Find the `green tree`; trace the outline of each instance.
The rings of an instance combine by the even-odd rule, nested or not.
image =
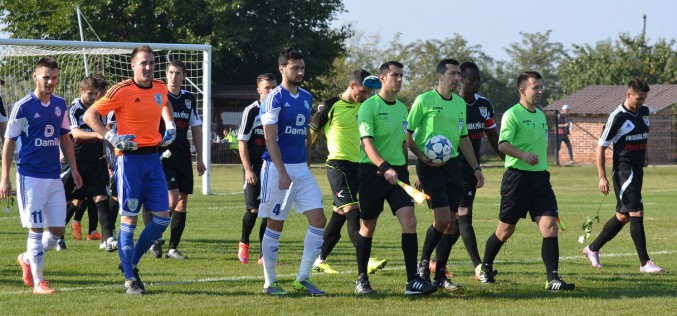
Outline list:
[[[175,0],[79,0],[71,1],[49,0],[1,0],[0,5],[0,20],[5,26],[3,31],[10,33],[13,38],[80,40],[75,6],[79,7],[102,41],[197,43],[211,44],[213,48],[213,82],[219,84],[250,84],[257,74],[276,71],[278,54],[284,47],[292,46],[304,51],[308,71],[306,75],[310,88],[321,88],[320,84],[313,80],[316,76],[331,69],[333,60],[342,54],[345,41],[352,33],[350,24],[333,30],[329,24],[345,9],[341,0],[298,1],[291,5],[285,1],[263,0],[195,0],[191,1]],[[88,29],[85,38],[91,40],[95,39],[94,33]]]
[[[634,77],[641,77],[651,84],[657,83],[662,84],[677,84],[677,53],[673,48],[676,40],[659,39],[654,45],[650,45],[648,40],[643,34],[633,37],[627,34],[621,34],[618,40],[597,42],[594,46],[588,44],[582,45],[573,45],[573,51],[574,57],[566,57],[558,69],[562,79],[561,83],[563,93],[571,93],[590,85],[621,85],[625,84]]]
[[[376,74],[380,65],[389,60],[396,60],[404,64],[405,80],[402,91],[398,94],[398,98],[410,107],[416,96],[428,90],[432,89],[437,86],[436,71],[436,66],[439,61],[446,58],[454,58],[460,62],[473,61],[477,63],[482,70],[487,89],[482,91],[496,91],[501,86],[493,76],[492,72],[493,60],[483,52],[480,45],[470,45],[460,34],[455,34],[453,38],[447,38],[440,40],[420,40],[406,44],[401,41],[401,34],[397,34],[386,44],[382,44],[380,36],[360,33],[352,37],[347,42],[345,56],[341,56],[334,61],[334,70],[320,77],[321,81],[327,89],[319,93],[325,98],[334,95],[345,88],[352,71],[361,68]]]
[[[548,30],[544,33],[519,33],[522,37],[522,41],[512,43],[504,50],[509,54],[510,60],[506,67],[506,74],[513,74],[506,83],[507,87],[515,87],[515,81],[518,74],[524,71],[538,71],[543,77],[543,81],[545,88],[543,102],[550,102],[561,95],[561,90],[559,77],[557,68],[562,60],[566,55],[566,51],[561,43],[550,41],[551,30]]]
[[[481,49],[481,45],[469,45],[467,41],[459,34],[454,34],[454,37],[440,40],[435,39],[431,40],[419,40],[409,44],[401,46],[397,59],[405,65],[405,84],[402,92],[398,95],[407,105],[411,105],[416,96],[437,86],[437,76],[436,72],[437,64],[442,60],[448,58],[456,59],[460,63],[471,60],[476,62],[479,65],[491,65],[492,61]]]
[[[334,59],[332,68],[317,78],[323,88],[315,91],[315,96],[318,100],[322,100],[332,97],[345,90],[354,70],[364,69],[377,76],[379,66],[384,62],[382,59],[385,55],[385,51],[381,46],[381,35],[358,32],[346,40],[346,47],[345,52]]]

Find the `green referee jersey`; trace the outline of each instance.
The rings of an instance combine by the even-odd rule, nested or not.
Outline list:
[[[309,126],[313,131],[318,132],[322,129],[327,139],[328,155],[327,160],[346,160],[352,162],[359,162],[360,156],[360,135],[357,118],[361,103],[351,103],[339,97],[333,97],[325,101],[323,105],[318,108],[318,112],[314,115]]]
[[[388,161],[391,165],[398,166],[406,165],[406,158],[403,151],[403,144],[406,140],[405,131],[407,127],[407,110],[404,104],[398,100],[392,103],[387,102],[377,95],[375,95],[363,102],[358,113],[358,123],[361,138],[372,138],[374,146],[384,160]],[[373,163],[368,157],[364,150],[361,151],[360,163]]]
[[[459,96],[453,93],[450,100],[445,99],[439,94],[437,90],[431,90],[416,97],[407,119],[408,123],[407,129],[414,134],[414,140],[419,149],[424,152],[425,144],[428,139],[436,135],[443,135],[451,141],[453,149],[451,157],[457,157],[459,153],[458,149],[461,141],[461,137],[467,136],[468,132],[466,124],[466,102]]]
[[[535,165],[530,165],[522,160],[517,158],[506,155],[505,160],[505,168],[513,168],[526,171],[543,171],[547,169],[548,128],[546,118],[543,112],[536,108],[534,112],[531,112],[518,103],[505,112],[502,118],[499,140],[499,144],[506,141],[520,150],[527,152],[532,152],[538,156],[538,163]]]

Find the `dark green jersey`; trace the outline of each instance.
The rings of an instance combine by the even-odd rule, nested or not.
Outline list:
[[[358,162],[360,158],[360,136],[357,119],[361,103],[351,103],[340,98],[336,97],[327,100],[318,108],[318,112],[314,115],[309,126],[314,132],[318,132],[323,129],[327,140],[327,145],[329,153],[327,159],[330,160],[345,160],[353,162]]]
[[[505,167],[528,171],[543,171],[547,169],[548,128],[546,118],[543,112],[536,108],[534,112],[531,112],[518,103],[505,112],[502,118],[499,140],[499,144],[506,141],[520,150],[527,152],[532,152],[538,156],[538,163],[532,166],[520,159],[507,155],[505,158]]]
[[[361,138],[372,138],[374,146],[384,160],[388,161],[391,165],[400,166],[406,165],[406,158],[403,151],[403,145],[406,140],[405,131],[407,127],[407,110],[404,104],[398,100],[392,103],[387,102],[377,95],[375,95],[363,102],[359,110],[358,119],[359,129]],[[372,163],[362,148],[361,152],[360,163]]]
[[[414,140],[419,149],[424,152],[425,144],[427,140],[433,136],[438,135],[444,136],[450,140],[452,145],[452,150],[451,157],[457,157],[459,153],[458,149],[462,138],[468,135],[466,123],[466,105],[464,100],[456,94],[452,94],[451,99],[445,99],[435,90],[431,90],[416,97],[407,119],[408,123],[407,128],[410,132],[414,133]]]

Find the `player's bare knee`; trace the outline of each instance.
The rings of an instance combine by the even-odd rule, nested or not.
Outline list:
[[[466,207],[459,207],[458,209],[457,216],[465,216],[469,214],[470,212],[470,208]]]
[[[627,214],[623,213],[616,213],[616,218],[621,222],[624,224],[628,223],[630,218],[631,217]]]
[[[271,219],[272,218],[268,218],[267,221],[266,227],[271,230],[278,232],[282,232],[284,225],[284,221],[280,221]]]
[[[450,226],[449,224],[443,232],[444,234],[451,235],[456,233],[458,229],[458,226],[454,224],[451,224]]]
[[[541,233],[543,238],[556,237],[558,234],[558,229],[557,225],[553,225],[555,226],[549,226],[542,228],[541,229]]]
[[[315,209],[304,212],[306,213],[303,214],[307,217],[309,225],[313,226],[314,227],[319,227],[324,228],[326,225],[326,218],[324,214],[322,209]]]
[[[452,222],[448,219],[441,219],[439,220],[435,220],[433,223],[433,227],[437,230],[441,232],[445,231],[450,225],[450,222]]]
[[[167,211],[151,211],[149,212],[153,215],[151,216],[156,216],[162,218],[169,218],[170,216],[169,212]]]
[[[121,220],[120,218],[121,223],[128,224],[126,225],[136,226],[137,224],[138,216],[130,216],[124,215],[126,216],[121,216]]]
[[[343,210],[343,214],[347,214],[349,212],[354,211],[358,211],[359,213],[359,205],[354,204],[352,205],[348,205],[344,207],[343,206],[342,212]]]
[[[362,224],[360,228],[360,235],[365,236],[363,237],[369,238],[373,237],[376,225],[376,220],[363,220]]]
[[[507,241],[513,234],[515,230],[515,225],[500,222],[495,233],[499,240],[503,242]]]
[[[630,217],[643,217],[643,211],[642,210],[638,211],[630,212],[628,213]]]
[[[412,216],[404,216],[400,217],[400,223],[402,228],[402,232],[405,233],[415,233],[416,231],[416,224],[417,224],[415,216],[414,217],[412,213]]]
[[[248,211],[251,213],[258,214],[258,208],[253,208],[255,209],[249,209]]]

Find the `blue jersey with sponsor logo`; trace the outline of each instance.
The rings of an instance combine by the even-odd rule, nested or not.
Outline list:
[[[309,125],[312,101],[312,95],[302,88],[298,88],[297,94],[293,95],[281,85],[278,86],[267,95],[261,108],[261,121],[263,125],[270,125],[277,124],[278,130],[278,135],[277,140],[281,153],[283,163],[291,164],[296,163],[304,163],[307,161],[306,150],[306,141],[307,129]],[[262,156],[264,160],[272,162],[267,149]]]
[[[53,179],[59,179],[61,169],[59,155],[60,136],[70,133],[67,108],[65,100],[59,96],[51,95],[50,101],[44,104],[32,93],[31,93],[13,105],[6,131],[5,137],[17,141],[18,151],[17,169],[19,174],[36,178]]]

